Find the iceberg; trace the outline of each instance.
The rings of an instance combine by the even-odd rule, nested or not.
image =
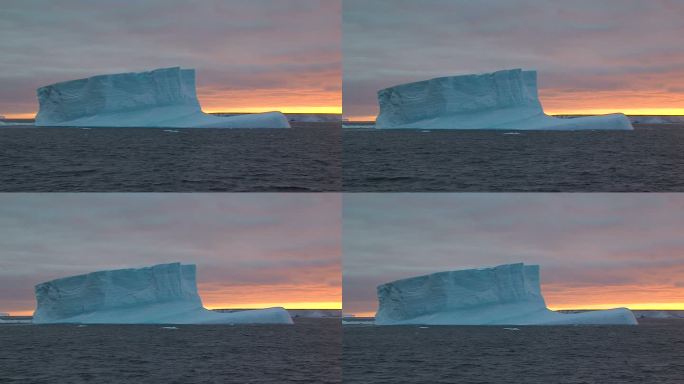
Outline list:
[[[541,293],[539,266],[520,263],[487,268],[444,272],[400,280],[381,285],[377,289],[379,307],[375,319],[375,325],[573,325],[577,324],[596,325],[637,325],[637,320],[629,309],[621,308],[570,314],[559,313],[548,309]]]
[[[572,118],[557,118],[545,114],[538,97],[537,84],[537,72],[514,69],[489,73],[436,78],[430,80],[404,84],[378,91],[380,113],[376,120],[376,128],[451,129],[496,129],[519,130],[629,130],[633,129],[629,119],[622,113],[606,115]]]
[[[42,127],[152,127],[175,128],[290,128],[288,120],[281,112],[274,112],[223,117],[206,114],[202,111],[196,94],[194,69],[182,69],[178,66],[145,72],[104,75],[52,84],[38,89],[39,111],[34,125]]]
[[[293,324],[292,318],[284,308],[273,308],[226,313],[219,313],[204,308],[197,291],[196,280],[196,266],[171,263],[136,269],[107,270],[57,279],[36,285],[35,292],[37,307],[33,316],[33,324],[69,323],[86,324],[280,324]]]

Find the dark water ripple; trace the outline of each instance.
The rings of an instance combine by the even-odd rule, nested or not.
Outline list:
[[[466,191],[475,192],[613,192],[684,191],[684,125],[655,127],[641,126],[633,131],[589,131],[579,132],[525,131],[511,135],[498,131],[432,131],[428,133],[415,130],[345,130],[343,134],[343,187],[345,191],[368,192]]]
[[[302,319],[293,326],[180,326],[175,330],[168,330],[158,326],[90,326],[86,327],[66,326],[0,326],[0,382],[5,383],[317,383],[340,383],[341,328],[339,319]]]
[[[339,124],[331,123],[314,128],[274,129],[180,129],[170,133],[162,129],[138,128],[99,128],[90,130],[65,128],[0,128],[0,191],[66,192],[71,191],[96,192],[194,192],[227,191],[244,192],[318,191],[341,191],[341,136]]]
[[[678,384],[684,382],[684,322],[680,319],[641,319],[641,326],[565,327],[518,327],[520,331],[511,331],[498,327],[431,327],[424,329],[417,327],[389,327],[343,326],[343,382],[376,384],[385,383],[477,383],[576,384],[585,383],[618,384],[643,383]]]

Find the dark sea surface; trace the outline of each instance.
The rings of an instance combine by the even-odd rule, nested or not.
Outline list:
[[[95,128],[91,129],[67,128],[0,127],[0,191],[61,192],[81,191],[88,192],[200,192],[219,191],[224,192],[341,191],[341,129],[339,123],[293,123],[293,129],[179,129],[135,128]]]
[[[426,328],[414,326],[396,326],[384,327],[345,325],[343,329],[343,383],[387,383],[509,383],[544,384],[575,383],[620,384],[639,383],[680,384],[684,382],[684,319],[640,319],[640,326],[559,326],[517,327],[518,331],[495,327],[434,326]]]
[[[527,191],[534,192],[611,192],[684,191],[684,125],[664,125],[650,126],[640,125],[633,131],[523,131],[513,132],[485,130],[433,130],[428,132],[407,130],[343,129],[343,190],[359,192],[409,192],[446,191],[501,192]]]
[[[11,325],[0,326],[0,383],[7,383],[251,383],[340,383],[341,327],[339,319],[297,319],[294,326],[279,325],[241,326],[179,326],[175,329],[165,329],[160,326],[53,326]]]

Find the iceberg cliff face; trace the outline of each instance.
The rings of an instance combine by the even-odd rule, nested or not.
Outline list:
[[[151,127],[186,128],[289,128],[289,122],[283,114],[278,112],[227,117],[218,117],[203,113],[196,95],[194,70],[176,67],[153,70],[148,72],[102,75],[84,79],[62,82],[39,88],[37,92],[40,108],[36,120],[36,126],[109,127]]]
[[[58,279],[39,284],[35,288],[37,307],[32,321],[37,324],[57,323],[108,324],[173,324],[276,323],[291,324],[292,320],[287,311],[282,308],[275,308],[227,313],[214,312],[204,308],[196,288],[196,265],[182,265],[178,262],[137,269],[127,269],[103,271]]]
[[[514,69],[485,74],[444,77],[387,88],[378,92],[380,113],[376,121],[376,128],[454,129],[562,130],[629,130],[633,128],[628,118],[622,114],[565,119],[556,118],[544,114],[537,92],[537,72]]]
[[[572,324],[637,324],[635,317],[627,308],[572,314],[562,314],[547,309],[540,288],[539,267],[520,264],[510,264],[491,268],[444,272],[396,281],[382,285],[377,288],[379,308],[374,321],[378,325],[425,324],[432,325],[549,325]]]

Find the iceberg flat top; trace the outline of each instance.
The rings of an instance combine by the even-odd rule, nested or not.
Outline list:
[[[633,128],[628,118],[622,114],[562,119],[549,116],[544,113],[538,97],[537,82],[537,72],[512,69],[490,73],[442,77],[392,87],[378,91],[380,113],[376,120],[376,128],[452,129],[565,130],[628,130]]]
[[[55,323],[112,324],[209,324],[232,323],[292,323],[291,316],[282,308],[273,308],[262,310],[252,310],[230,313],[219,313],[205,309],[198,294],[196,284],[196,265],[183,265],[179,263],[171,263],[142,268],[101,271],[58,279],[36,285],[35,290],[37,305],[33,322],[37,324]]]
[[[182,69],[178,66],[137,73],[125,73],[95,76],[88,78],[61,82],[39,88],[37,92],[40,107],[36,119],[36,126],[89,127],[154,127],[177,128],[289,128],[289,122],[281,112],[274,112],[226,117],[219,117],[203,113],[196,95],[195,74],[194,69]]]
[[[568,324],[637,324],[634,315],[627,309],[622,308],[605,311],[597,311],[573,314],[563,314],[548,310],[541,293],[539,267],[535,265],[530,266],[519,263],[488,268],[443,272],[400,280],[381,285],[377,289],[379,308],[375,318],[375,324],[382,325],[423,324],[430,325],[545,325]]]

